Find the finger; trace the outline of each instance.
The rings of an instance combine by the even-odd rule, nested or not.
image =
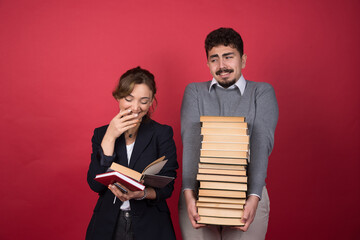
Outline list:
[[[248,220],[250,215],[250,211],[246,209],[245,208],[243,214],[242,218],[245,222],[246,221]]]
[[[239,227],[240,230],[246,232],[248,229],[250,225],[249,221],[247,221],[243,227]]]
[[[135,118],[136,119],[124,120],[126,121],[122,120],[119,120],[119,123],[117,123],[123,127],[129,126],[130,125],[137,124],[139,123],[139,119]]]
[[[114,185],[112,184],[111,183],[108,187],[114,195],[120,199],[122,198],[124,194]]]
[[[138,114],[136,113],[132,114],[131,114],[124,116],[121,118],[122,122],[130,121],[131,120],[136,119],[137,121]]]
[[[123,110],[120,109],[119,113],[114,117],[119,118],[121,118],[127,115],[131,114],[131,109],[127,109]]]
[[[130,190],[126,187],[120,183],[118,182],[115,183],[118,185],[128,192],[130,192]]]

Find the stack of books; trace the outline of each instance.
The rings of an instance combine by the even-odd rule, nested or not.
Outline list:
[[[201,219],[197,223],[206,224],[236,226],[241,226],[245,225],[241,221],[244,206],[246,198],[247,184],[247,177],[246,170],[249,154],[249,140],[248,127],[244,117],[203,116],[200,116],[200,122],[202,123],[201,134],[203,138],[200,154],[200,160],[198,169],[197,180],[200,181],[199,196],[196,204]]]

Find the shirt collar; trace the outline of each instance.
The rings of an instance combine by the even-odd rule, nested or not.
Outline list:
[[[240,90],[241,96],[242,94],[243,96],[246,85],[246,81],[242,74],[239,80],[234,83],[234,84],[227,88],[228,89],[233,89],[237,87]],[[219,85],[217,81],[213,78],[210,85],[209,89],[209,93],[210,93],[213,86],[215,85],[219,87],[225,89],[220,85]]]

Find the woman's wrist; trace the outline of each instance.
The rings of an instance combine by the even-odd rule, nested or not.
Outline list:
[[[146,198],[147,194],[147,189],[146,188],[143,190],[144,194],[142,197],[134,199],[137,200],[144,200]]]

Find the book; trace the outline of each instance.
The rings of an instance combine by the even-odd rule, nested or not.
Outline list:
[[[210,142],[202,142],[202,144],[201,148],[207,150],[231,150],[244,151],[248,151],[249,149],[249,144],[243,143],[228,143]]]
[[[244,226],[244,224],[241,220],[241,218],[230,218],[226,217],[224,218],[220,217],[216,217],[200,216],[200,220],[196,223],[203,224],[217,225],[234,226]]]
[[[246,129],[248,128],[248,124],[245,122],[202,122],[202,127],[209,128],[242,128]]]
[[[243,215],[243,210],[241,209],[236,209],[218,208],[202,207],[198,207],[198,214],[201,216],[223,217],[230,217],[241,218]]]
[[[248,158],[248,151],[242,151],[224,150],[207,150],[201,149],[200,152],[200,156],[203,157],[211,157],[228,158]]]
[[[209,181],[224,182],[228,182],[243,183],[247,183],[247,176],[232,176],[222,175],[206,174],[202,174],[198,173],[197,176],[197,180],[202,181]]]
[[[110,169],[121,173],[139,182],[144,181],[143,185],[159,188],[161,188],[165,186],[169,183],[175,178],[173,177],[158,175],[157,175],[161,170],[163,167],[167,162],[164,155],[163,157],[157,159],[151,163],[144,169],[142,173],[140,173],[134,170],[127,167],[114,162],[111,164]]]
[[[154,171],[154,172],[156,172],[151,174],[155,174],[159,172],[165,164],[166,164],[167,160],[165,160],[165,156],[162,157],[156,160],[151,163],[144,169],[142,173],[140,173],[134,170],[127,167],[114,162],[111,164],[110,169],[117,171],[125,175],[134,179],[134,180],[141,181],[143,177],[149,167],[151,172],[151,169],[155,168]]]
[[[213,157],[200,157],[200,163],[206,163],[223,164],[230,164],[243,165],[247,165],[247,160],[245,159],[231,158],[227,158],[217,157],[219,158]]]
[[[242,128],[210,128],[202,127],[201,130],[201,134],[204,135],[248,135],[248,129]]]
[[[250,137],[245,135],[203,135],[202,141],[205,142],[225,142],[242,143],[249,143],[250,139]]]
[[[236,204],[240,204],[244,205],[246,201],[246,198],[234,198],[216,197],[207,197],[199,196],[198,198],[198,202],[202,202],[217,203],[223,203]]]
[[[97,174],[95,178],[95,180],[107,186],[110,184],[116,183],[117,182],[121,184],[131,191],[141,191],[145,189],[145,186],[139,182],[123,174],[116,171],[105,172],[107,173]]]
[[[206,169],[214,169],[219,171],[220,170],[226,170],[241,171],[245,171],[246,169],[247,168],[243,165],[236,165],[226,164],[208,163],[199,163],[198,165],[199,169],[205,170]],[[205,173],[204,171],[203,173]]]
[[[244,170],[236,170],[220,169],[202,168],[199,162],[199,166],[198,173],[201,174],[213,174],[220,175],[237,176],[246,176],[246,171]]]
[[[240,117],[234,116],[236,117],[222,116],[200,116],[200,122],[245,122],[245,117]]]
[[[199,207],[214,208],[218,208],[235,209],[244,209],[244,205],[242,204],[238,204],[220,203],[215,203],[203,202],[197,201],[196,206]]]
[[[211,189],[199,189],[199,194],[198,192],[199,197],[213,197],[230,198],[246,198],[246,192],[242,191],[223,190]]]
[[[227,190],[246,191],[247,191],[247,184],[243,183],[224,182],[218,182],[204,181],[200,181],[200,188],[203,189],[210,189]]]

